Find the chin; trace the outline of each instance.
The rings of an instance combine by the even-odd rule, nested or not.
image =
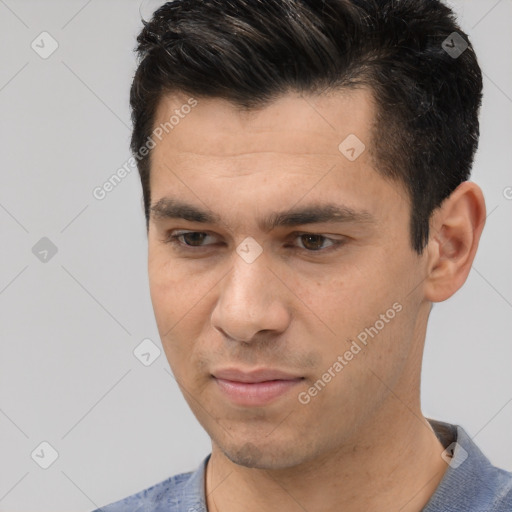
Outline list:
[[[293,446],[286,446],[282,444],[279,446],[269,443],[246,442],[238,446],[220,447],[221,450],[228,459],[235,464],[249,468],[272,470],[279,470],[297,466],[305,461],[304,454],[297,451],[297,447],[300,443],[293,443]]]

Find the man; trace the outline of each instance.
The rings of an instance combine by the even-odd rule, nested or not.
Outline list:
[[[449,8],[437,0],[264,0],[176,0],[159,8],[138,37],[140,61],[131,89],[133,132],[131,147],[141,175],[148,231],[150,289],[157,325],[168,361],[187,402],[212,441],[212,452],[194,472],[181,474],[106,507],[102,511],[256,512],[455,511],[512,511],[512,474],[493,466],[461,427],[423,417],[420,404],[420,373],[427,323],[432,304],[448,299],[463,285],[470,271],[487,214],[481,188],[468,180],[478,140],[482,79],[474,51]]]

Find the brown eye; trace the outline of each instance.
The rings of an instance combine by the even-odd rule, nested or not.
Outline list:
[[[209,236],[205,233],[199,232],[191,232],[187,233],[184,233],[180,235],[183,239],[184,240],[186,245],[195,246],[201,246],[201,242],[205,239],[206,236]]]
[[[203,243],[207,237],[211,237],[211,235],[207,233],[203,232],[185,231],[179,232],[172,232],[162,241],[170,244],[177,248],[181,248],[185,250],[188,248],[207,248],[208,244]]]
[[[303,234],[299,236],[303,242],[303,245],[305,249],[313,251],[317,251],[322,249],[322,246],[325,241],[329,239],[321,235],[313,234]]]

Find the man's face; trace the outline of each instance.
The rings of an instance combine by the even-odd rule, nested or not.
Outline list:
[[[336,450],[350,449],[378,417],[398,420],[397,413],[411,414],[402,404],[415,396],[419,377],[422,345],[428,311],[420,283],[425,275],[425,259],[411,250],[409,230],[410,204],[400,185],[385,179],[373,169],[371,127],[375,113],[369,91],[359,89],[321,98],[288,94],[261,110],[244,114],[222,99],[201,99],[190,109],[187,96],[169,95],[160,103],[154,128],[174,117],[173,126],[151,152],[151,206],[159,205],[149,222],[149,280],[156,320],[168,361],[188,404],[217,447],[233,462],[251,467],[286,468],[317,459]],[[342,211],[338,219],[316,221],[296,215],[281,218],[279,213],[315,210],[333,204]],[[178,201],[212,215],[208,222],[169,217]],[[295,380],[270,374],[274,383],[257,384],[269,375],[251,373],[263,369],[284,372]],[[168,244],[167,236],[192,232]],[[227,370],[240,370],[242,377],[221,372]],[[244,385],[228,381],[252,380]]]

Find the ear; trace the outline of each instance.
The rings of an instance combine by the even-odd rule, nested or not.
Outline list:
[[[465,282],[472,266],[486,218],[486,209],[483,194],[479,186],[474,183],[466,181],[459,185],[432,215],[429,240],[426,249],[428,256],[427,269],[428,273],[425,282],[425,298],[432,302],[441,302],[452,296]]]

